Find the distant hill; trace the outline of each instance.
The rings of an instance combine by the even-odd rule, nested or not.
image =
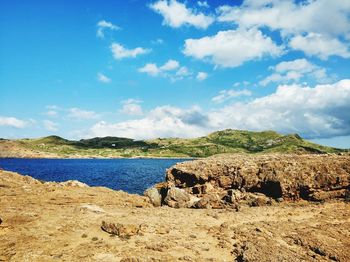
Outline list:
[[[203,137],[189,139],[177,138],[161,138],[150,140],[134,140],[129,138],[111,137],[99,137],[88,139],[84,139],[77,141],[69,140],[56,136],[50,136],[36,139],[0,140],[0,157],[205,157],[221,153],[334,153],[348,151],[319,145],[303,139],[298,134],[282,135],[273,131],[269,131],[257,132],[227,129],[228,130],[218,131]]]

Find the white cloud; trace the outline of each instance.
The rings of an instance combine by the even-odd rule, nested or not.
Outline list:
[[[187,67],[183,66],[180,67],[180,63],[179,62],[175,60],[169,59],[168,61],[161,66],[157,66],[157,64],[153,63],[148,63],[144,66],[138,69],[138,72],[147,74],[154,77],[158,76],[167,77],[171,79],[171,81],[176,81],[184,78],[185,77],[190,75],[190,73]]]
[[[155,63],[147,63],[146,65],[141,68],[138,69],[139,72],[149,74],[147,75],[153,76],[157,76],[161,71]]]
[[[319,33],[334,37],[348,35],[350,31],[350,21],[349,17],[350,11],[350,2],[342,0],[325,0],[303,1],[301,4],[294,1],[287,1],[265,0],[258,1],[252,0],[245,0],[241,6],[222,6],[217,9],[218,17],[218,21],[225,22],[233,22],[242,27],[250,28],[253,27],[267,27],[273,30],[280,30],[283,35],[313,32]]]
[[[326,73],[326,69],[320,67],[316,65],[311,63],[304,58],[298,59],[290,61],[285,61],[281,62],[275,66],[270,68],[274,72],[259,82],[260,85],[265,86],[269,84],[274,82],[281,83],[295,82],[299,81],[304,77],[310,77],[314,79],[318,82],[326,82],[330,80]]]
[[[186,5],[175,0],[160,0],[150,5],[151,9],[163,16],[163,24],[171,27],[178,28],[185,25],[189,26],[193,26],[197,28],[205,29],[214,22],[214,18],[206,15],[202,13],[198,12],[186,7]]]
[[[208,3],[206,2],[208,1],[197,1],[197,4],[199,7],[208,8],[210,7]]]
[[[348,46],[344,43],[341,42],[337,39],[324,36],[320,34],[310,33],[305,36],[299,35],[295,36],[291,39],[289,44],[292,49],[303,51],[306,55],[311,56],[316,56],[324,60],[327,60],[329,56],[339,56],[345,58],[350,58],[350,54]]]
[[[93,111],[90,111],[84,110],[77,108],[71,108],[67,111],[69,112],[68,117],[80,120],[84,120],[95,119],[99,117],[100,116]]]
[[[245,62],[251,60],[259,59],[265,56],[279,56],[282,52],[282,48],[276,45],[271,38],[264,35],[258,30],[253,28],[248,30],[241,29],[224,31],[219,31],[215,36],[209,36],[198,39],[189,39],[185,40],[185,46],[183,52],[186,56],[191,56],[198,59],[205,60],[209,59],[214,64],[221,67],[235,67],[239,66]]]
[[[124,58],[134,58],[140,55],[146,54],[152,51],[151,50],[140,47],[139,47],[132,49],[128,49],[122,46],[121,44],[117,43],[112,43],[112,45],[110,46],[113,56],[116,60],[120,60]]]
[[[45,115],[49,117],[57,117],[59,113],[60,110],[61,112],[61,108],[55,105],[48,105],[46,106],[47,112],[43,113]]]
[[[206,130],[202,127],[206,125],[207,120],[206,116],[202,115],[198,107],[193,107],[189,109],[181,109],[169,106],[162,106],[154,109],[147,114],[144,118],[136,120],[131,120],[114,124],[110,124],[103,121],[96,123],[90,130],[90,136],[107,136],[109,135],[125,137],[131,137],[137,139],[144,139],[160,137],[192,137],[199,134],[204,135]]]
[[[288,45],[294,49],[303,51],[308,55],[318,56],[322,59],[328,59],[329,56],[336,55],[346,58],[350,57],[348,45],[341,41],[345,39],[350,41],[350,2],[342,0],[315,0],[298,2],[294,1],[262,0],[260,1],[246,0],[240,5],[232,6],[226,5],[218,7],[216,10],[218,16],[217,20],[221,22],[230,22],[234,23],[240,28],[267,28],[273,31],[279,31],[283,41],[288,42],[290,38],[292,40]]]
[[[27,126],[27,122],[16,118],[14,117],[8,117],[0,116],[0,126],[6,126],[21,129],[26,127]]]
[[[57,116],[58,112],[54,110],[49,110],[44,114],[50,117],[54,117]]]
[[[104,20],[102,20],[97,23],[97,37],[102,38],[104,38],[104,33],[105,29],[115,30],[119,30],[120,28],[118,26]]]
[[[138,116],[143,115],[143,111],[141,106],[140,105],[141,101],[140,100],[132,99],[127,99],[129,100],[122,101],[122,105],[123,104],[121,111],[120,109],[120,112],[127,115],[135,116]]]
[[[241,82],[236,82],[231,86],[236,87],[243,85],[243,86],[247,86],[251,84],[249,81],[245,81]]]
[[[350,112],[350,80],[343,80],[332,84],[322,85],[318,85],[314,87],[304,86],[295,84],[279,86],[275,93],[259,98],[247,103],[237,103],[223,108],[210,114],[211,123],[214,127],[243,129],[254,130],[274,130],[285,133],[298,133],[308,138],[323,137],[327,137],[350,134],[350,115],[346,112]]]
[[[217,103],[222,103],[230,99],[235,97],[246,96],[251,96],[252,94],[253,93],[249,90],[245,89],[240,90],[236,90],[230,89],[232,90],[221,90],[218,95],[212,98],[212,102]]]
[[[295,71],[303,73],[307,73],[312,71],[317,67],[311,63],[307,60],[303,58],[302,59],[298,59],[290,61],[285,61],[281,62],[274,67],[275,71],[279,73],[284,73],[290,71]]]
[[[228,128],[252,130],[274,130],[284,133],[298,133],[307,138],[321,138],[345,135],[350,135],[350,91],[350,80],[346,79],[333,84],[319,85],[312,87],[294,84],[279,86],[276,92],[269,95],[246,102],[237,102],[213,111],[204,112],[198,107],[184,109],[168,106],[157,107],[146,114],[143,118],[116,123],[98,122],[90,129],[90,136],[105,136],[109,135],[130,137],[138,139],[161,137],[194,137],[203,135],[213,131]]]
[[[203,80],[207,79],[208,75],[206,72],[198,72],[196,78],[198,81],[205,81]]]
[[[171,60],[169,60],[163,65],[159,68],[161,72],[162,71],[171,71],[177,69],[180,65],[178,61],[170,59]]]
[[[45,129],[49,131],[56,131],[58,130],[57,126],[58,128],[58,124],[52,121],[48,120],[44,120],[43,123]]]
[[[183,77],[188,76],[191,74],[188,68],[184,66],[183,66],[177,70],[175,76],[179,77]]]
[[[101,73],[98,73],[97,76],[98,81],[102,82],[103,83],[111,83],[112,80],[108,77],[105,75]]]

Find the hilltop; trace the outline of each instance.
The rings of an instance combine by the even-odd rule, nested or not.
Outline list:
[[[258,132],[226,129],[226,130],[214,132],[206,136],[188,139],[182,138],[161,138],[150,140],[134,140],[129,138],[111,137],[99,137],[88,139],[82,139],[78,141],[64,139],[58,136],[50,136],[36,139],[0,140],[0,157],[17,157],[60,158],[106,158],[129,157],[206,157],[217,154],[226,153],[333,153],[342,152],[343,150],[319,145],[303,139],[297,134],[283,135],[273,131],[268,131]]]

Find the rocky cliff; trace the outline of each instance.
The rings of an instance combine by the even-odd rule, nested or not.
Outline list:
[[[167,170],[166,182],[156,185],[157,192],[153,189],[146,192],[157,206],[160,203],[175,207],[214,208],[232,207],[238,209],[240,204],[247,204],[251,206],[271,204],[274,202],[306,200],[311,201],[324,201],[336,198],[346,199],[350,197],[350,155],[346,154],[342,155],[331,154],[323,155],[279,155],[273,154],[259,155],[237,154],[224,154],[200,160],[180,163]],[[156,199],[158,191],[160,196]]]

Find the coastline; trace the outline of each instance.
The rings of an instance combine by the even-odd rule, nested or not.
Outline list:
[[[55,259],[69,261],[136,261],[141,258],[147,261],[230,261],[243,258],[250,261],[318,261],[323,260],[350,261],[350,223],[348,219],[350,212],[349,204],[342,201],[333,201],[322,204],[304,202],[292,203],[286,202],[269,206],[243,207],[237,212],[225,209],[198,209],[159,207],[153,207],[146,197],[100,187],[90,187],[73,181],[60,183],[51,182],[44,183],[27,176],[0,170],[0,220],[0,260],[9,261],[46,261]],[[121,231],[116,235],[110,233],[109,225],[118,225]]]
[[[101,160],[108,159],[106,160],[119,159],[166,159],[186,159],[191,160],[202,159],[204,158],[188,157],[160,157],[152,156],[146,157],[142,156],[132,157],[20,157],[16,156],[18,157],[0,157],[0,159],[49,159],[64,159],[68,160],[70,159],[85,160],[83,159],[91,160],[96,159]]]

